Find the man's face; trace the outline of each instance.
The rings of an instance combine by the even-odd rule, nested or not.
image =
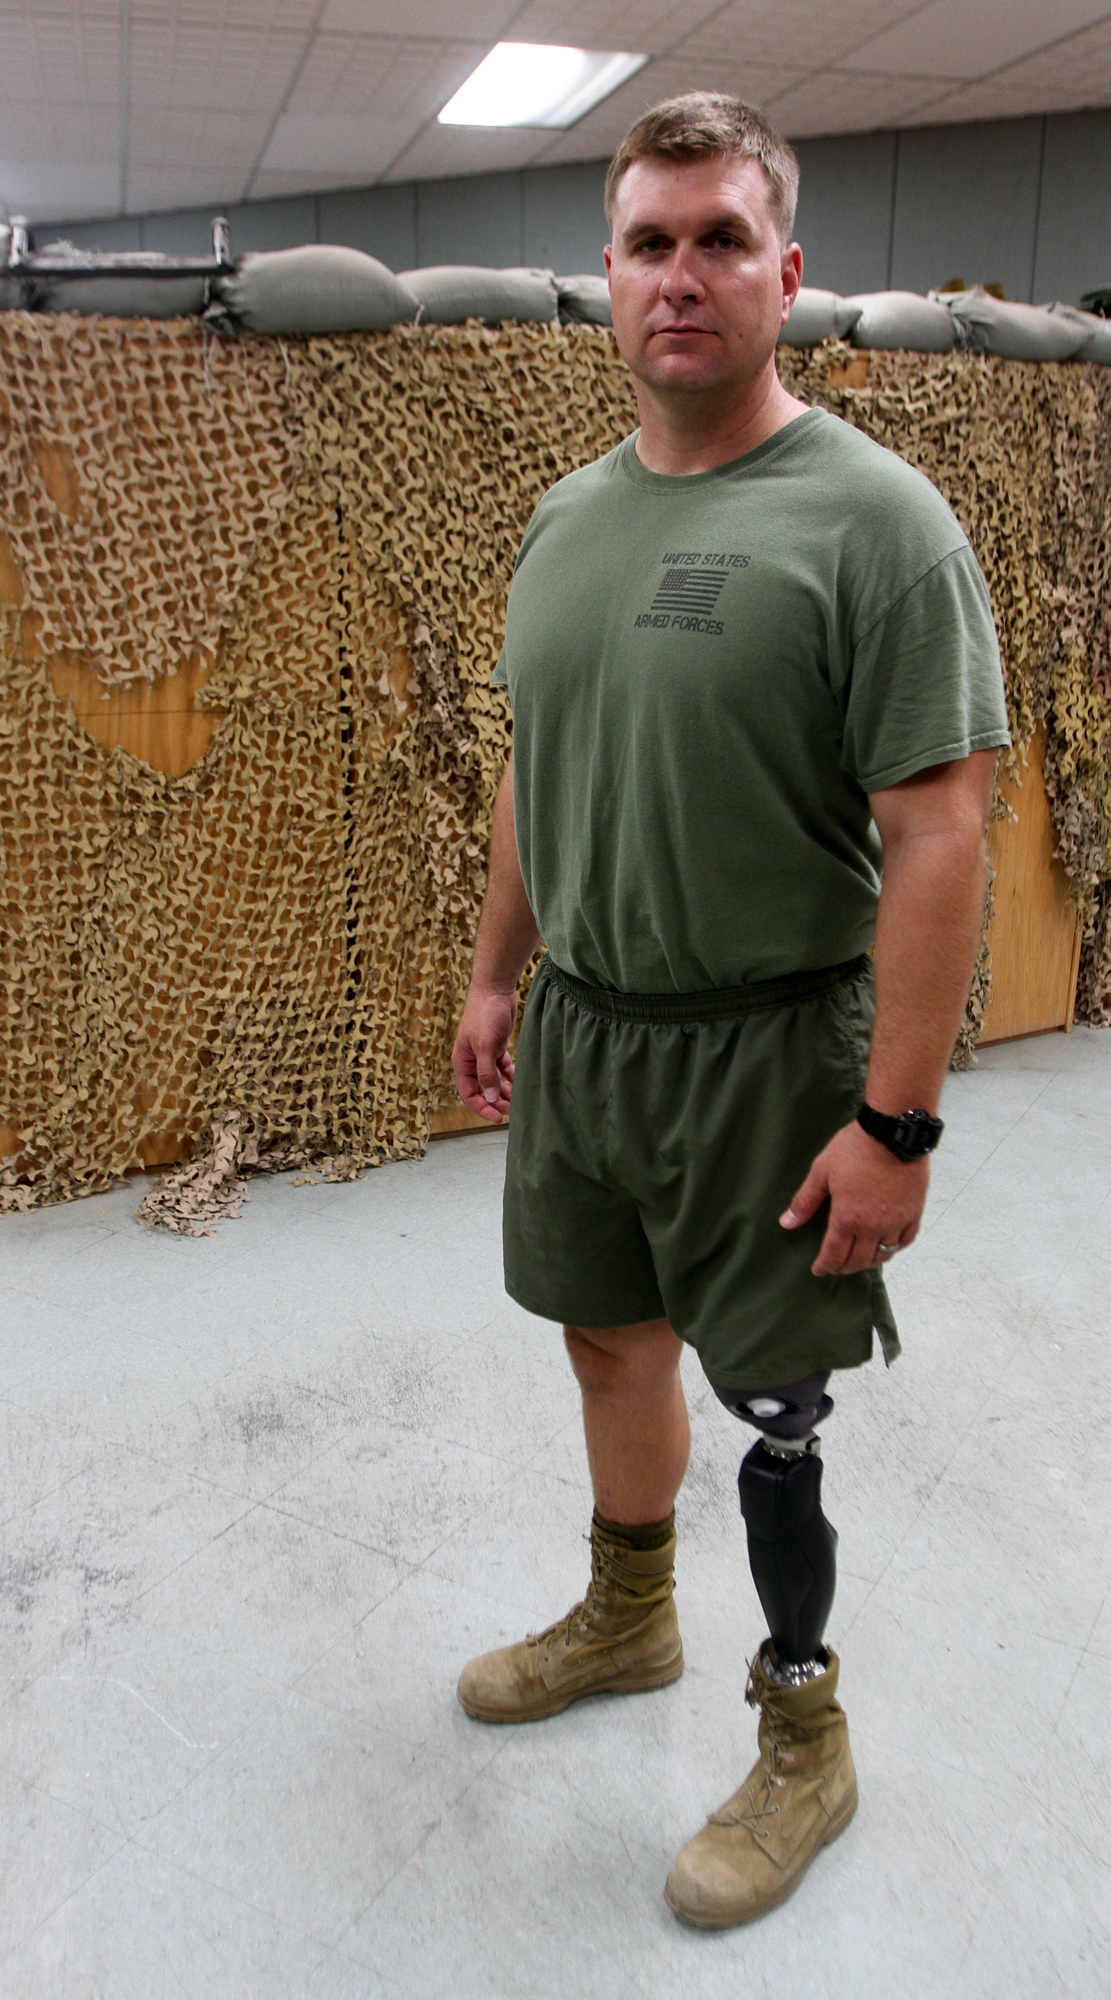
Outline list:
[[[612,245],[606,252],[616,338],[621,354],[635,376],[658,390],[680,394],[744,388],[766,367],[801,280],[802,260],[797,244],[781,247],[769,203],[770,186],[758,161],[739,156],[678,162],[656,159],[634,160],[617,187]]]

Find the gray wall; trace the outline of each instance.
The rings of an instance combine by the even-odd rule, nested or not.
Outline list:
[[[1111,283],[1111,110],[799,142],[802,180],[796,233],[803,247],[806,280],[844,292],[893,287],[925,292],[959,275],[969,283],[1001,281],[1008,297],[1030,301],[1075,301],[1086,291]]]
[[[802,187],[796,231],[804,250],[806,281],[846,293],[894,286],[922,292],[960,275],[970,283],[1001,280],[1008,296],[1019,299],[1075,301],[1086,291],[1111,282],[1111,110],[800,141]],[[602,210],[603,162],[381,187],[241,205],[230,209],[233,253],[319,241],[344,242],[368,251],[396,270],[443,262],[542,265],[560,272],[601,271],[606,230]],[[42,229],[39,242],[61,234],[86,247],[160,249],[203,255],[210,247],[211,212],[206,210]]]

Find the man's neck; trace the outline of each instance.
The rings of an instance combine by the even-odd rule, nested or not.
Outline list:
[[[755,449],[808,408],[782,387],[772,359],[767,370],[738,396],[737,392],[686,395],[663,392],[638,380],[636,389],[641,428],[636,444],[637,459],[650,471],[679,477],[704,472],[734,461]]]

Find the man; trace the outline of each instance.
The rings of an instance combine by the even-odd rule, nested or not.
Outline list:
[[[739,1473],[751,1568],[770,1632],[752,1665],[747,1698],[761,1709],[757,1766],[674,1863],[664,1893],[680,1918],[711,1928],[755,1918],[791,1892],[816,1852],[848,1823],[858,1798],[834,1654],[822,1642],[833,1595],[835,1535],[821,1511],[817,1425],[830,1413],[829,1372],[899,1351],[882,1267],[918,1233],[940,1123],[936,1109],[978,946],[985,894],[985,827],[997,750],[1009,737],[987,592],[962,530],[926,479],[846,425],[788,396],[775,372],[776,339],[801,282],[802,252],[790,239],[798,177],[793,154],[758,114],[729,98],[698,94],[659,106],[634,125],[608,170],[609,272],[616,342],[635,379],[641,429],[605,458],[558,483],[535,510],[517,564],[496,678],[512,696],[515,750],[495,807],[487,894],[454,1061],[463,1101],[497,1124],[512,1104],[504,1214],[506,1288],[529,1311],[561,1322],[581,1391],[594,1498],[592,1579],[585,1600],[545,1632],[471,1662],[458,1685],[467,1712],[486,1722],[538,1720],[591,1693],[649,1691],[679,1677],[684,1662],[673,1601],[674,1505],[690,1449],[678,1357],[690,1342],[723,1405],[761,1432]],[[548,948],[532,986],[515,1068],[507,1053],[519,976],[543,936]]]

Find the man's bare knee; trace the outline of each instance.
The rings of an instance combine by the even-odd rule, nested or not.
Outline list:
[[[681,1344],[665,1319],[629,1327],[601,1329],[566,1326],[563,1333],[575,1374],[583,1390],[624,1400],[650,1398],[666,1393],[679,1365]]]

